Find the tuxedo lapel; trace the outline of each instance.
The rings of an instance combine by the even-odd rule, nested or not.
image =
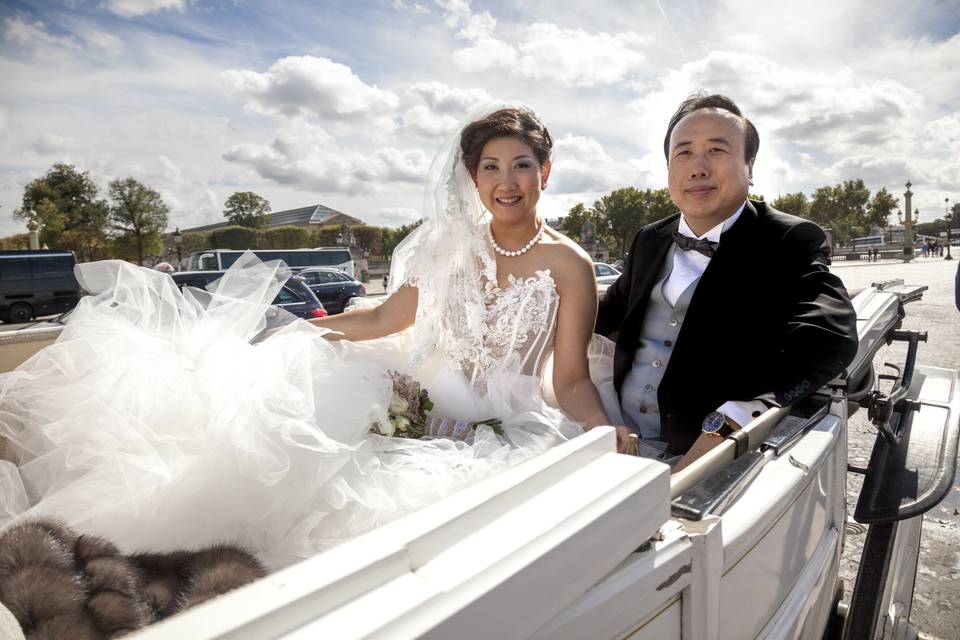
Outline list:
[[[717,313],[728,314],[742,306],[742,301],[763,294],[751,288],[744,289],[745,283],[755,281],[748,272],[761,266],[751,263],[751,252],[756,250],[758,220],[756,210],[749,201],[735,223],[721,235],[719,246],[698,281],[690,302],[671,362],[671,366],[678,362],[677,369],[688,365],[683,361],[686,354],[701,351],[714,335]]]
[[[656,282],[664,261],[673,242],[673,233],[679,229],[679,215],[676,220],[672,221],[659,230],[644,249],[645,255],[640,266],[634,269],[634,278],[625,323],[630,330],[640,332],[639,324],[642,320],[653,286]]]

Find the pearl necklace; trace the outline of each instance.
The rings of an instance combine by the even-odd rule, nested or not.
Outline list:
[[[494,251],[504,257],[516,257],[524,254],[534,247],[541,239],[544,231],[544,223],[540,224],[535,234],[523,248],[515,251],[510,251],[506,250],[499,245],[494,238],[491,223],[488,227],[488,235]]]

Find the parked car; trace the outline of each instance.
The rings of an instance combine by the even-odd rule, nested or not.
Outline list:
[[[620,276],[620,271],[610,265],[605,263],[595,262],[594,267],[598,285],[606,285],[608,286],[614,283]]]
[[[81,294],[80,287],[74,274],[75,257],[71,251],[47,250],[0,250],[0,320],[10,323],[25,323],[37,317],[65,312],[76,306]]]
[[[272,303],[276,307],[283,309],[299,317],[308,319],[328,316],[328,312],[303,280],[297,276],[291,276],[280,290]],[[171,274],[173,279],[181,289],[185,286],[189,286],[206,290],[210,284],[222,277],[224,271],[188,271]]]
[[[336,314],[342,312],[351,298],[365,296],[366,292],[363,284],[343,272],[333,268],[315,268],[302,269],[297,275],[304,280],[307,285],[322,303],[330,314]]]

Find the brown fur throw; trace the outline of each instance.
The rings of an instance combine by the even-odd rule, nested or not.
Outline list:
[[[253,556],[236,547],[220,545],[197,551],[181,551],[163,554],[145,553],[125,556],[110,542],[98,537],[78,535],[56,521],[39,520],[20,524],[6,531],[0,539],[0,599],[13,614],[29,640],[40,640],[69,638],[78,640],[116,638],[264,576],[265,569]]]

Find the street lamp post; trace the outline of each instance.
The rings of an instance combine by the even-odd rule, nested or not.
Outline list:
[[[905,211],[904,234],[903,247],[904,261],[908,262],[912,260],[913,256],[913,239],[911,213],[910,214],[911,204],[911,199],[913,194],[910,188],[913,184],[908,180],[905,185],[907,190],[904,194],[905,200]]]
[[[177,226],[173,235],[173,239],[176,247],[177,259],[177,271],[179,271],[182,258],[181,252],[182,234]]]

